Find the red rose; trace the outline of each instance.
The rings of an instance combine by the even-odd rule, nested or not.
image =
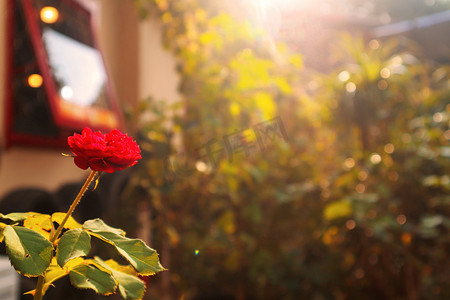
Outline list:
[[[101,132],[94,132],[89,128],[85,127],[81,135],[76,133],[72,136],[68,138],[68,143],[74,156],[74,162],[79,168],[84,169],[90,168],[95,171],[103,171],[109,173],[127,168],[136,164],[138,159],[142,158],[140,154],[140,148],[133,139],[117,130],[113,130],[104,136]]]

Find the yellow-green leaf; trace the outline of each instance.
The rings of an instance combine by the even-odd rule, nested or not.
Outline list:
[[[324,218],[327,220],[333,220],[338,218],[350,216],[353,212],[353,209],[351,204],[348,200],[344,199],[342,200],[336,201],[329,204],[325,207],[324,212]]]
[[[12,264],[16,270],[26,276],[37,276],[42,275],[49,265],[51,261],[53,248],[51,243],[41,234],[33,230],[23,227],[6,225],[3,231],[5,238],[6,250]]]
[[[136,239],[130,239],[118,233],[124,232],[119,229],[113,228],[107,225],[100,219],[86,221],[83,225],[83,228],[90,234],[114,246],[119,254],[129,261],[132,266],[136,269],[136,271],[143,275],[151,275],[164,270],[159,261],[158,255],[155,250],[146,245],[142,240]]]
[[[79,264],[71,269],[69,275],[72,285],[78,288],[83,289],[91,289],[98,293],[103,295],[107,295],[112,294],[116,290],[117,284],[111,273],[107,272],[96,267],[90,264]]]
[[[121,266],[116,262],[112,260],[104,261],[97,257],[95,257],[95,261],[102,266],[110,271],[118,282],[118,287],[121,294],[124,299],[131,300],[136,300],[141,299],[144,295],[146,288],[145,283],[135,275],[132,275],[125,271],[127,266]]]
[[[62,267],[70,260],[78,257],[85,256],[88,254],[91,248],[91,244],[90,243],[91,239],[89,234],[81,229],[77,228],[65,232],[58,243],[57,251],[56,255],[58,264]]]
[[[12,213],[5,215],[0,213],[0,218],[3,219],[8,219],[14,222],[19,222],[24,220],[31,216],[38,215],[39,215],[39,213],[31,212],[27,212],[25,213]]]
[[[23,226],[38,232],[48,239],[50,238],[50,234],[53,228],[53,224],[50,215],[41,214],[37,214],[27,217],[24,221]]]
[[[85,222],[82,226],[82,228],[89,230],[96,231],[102,231],[114,233],[120,235],[125,236],[125,232],[121,229],[112,227],[104,223],[103,220],[96,218],[98,219],[89,220]]]
[[[53,258],[52,262],[45,273],[44,293],[45,292],[46,292],[49,287],[51,286],[53,282],[69,274],[69,270],[61,268],[57,263],[55,258],[54,260]]]

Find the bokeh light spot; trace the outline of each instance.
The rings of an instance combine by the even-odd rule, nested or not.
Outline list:
[[[338,79],[343,82],[345,82],[350,79],[350,73],[347,71],[343,71],[338,74]]]
[[[412,238],[412,237],[411,233],[405,232],[403,234],[402,232],[401,239],[402,243],[407,246],[411,244]]]
[[[441,113],[435,113],[433,116],[433,121],[437,123],[442,122],[443,120],[443,114]]]
[[[349,230],[353,230],[356,226],[356,222],[354,220],[350,219],[351,220],[347,220],[345,224],[346,228]]]
[[[60,91],[61,97],[67,100],[69,100],[73,98],[74,92],[72,88],[68,86],[63,86]]]
[[[385,79],[389,78],[391,75],[391,71],[387,68],[383,68],[380,72],[380,76]]]
[[[384,151],[389,154],[392,154],[395,150],[395,148],[393,144],[389,143],[384,146]]]
[[[345,86],[346,91],[350,93],[352,93],[356,91],[356,84],[352,82],[348,82]]]
[[[361,194],[365,192],[366,188],[366,186],[364,184],[360,183],[356,185],[355,190],[359,193]]]
[[[374,39],[375,40],[371,40],[369,43],[369,47],[373,50],[377,50],[380,46],[380,42],[379,41]]]
[[[43,80],[42,76],[38,74],[31,74],[28,78],[28,80],[27,81],[29,86],[34,88],[38,88],[42,86]]]
[[[354,167],[355,165],[355,160],[352,158],[348,158],[344,161],[343,165],[344,169],[350,169]]]
[[[365,171],[360,171],[358,174],[358,179],[362,181],[365,181],[368,177],[368,173]]]
[[[382,160],[381,156],[378,154],[377,153],[373,153],[370,158],[371,163],[375,164],[379,164]]]
[[[41,20],[45,23],[51,24],[56,22],[57,21],[59,17],[59,13],[57,9],[53,7],[49,6],[45,6],[47,7],[43,7],[40,12],[40,16]]]
[[[388,87],[388,83],[387,81],[383,79],[383,80],[378,81],[377,86],[380,90],[386,90]]]
[[[398,215],[396,219],[397,223],[401,225],[405,224],[407,220],[406,216],[403,214],[399,215]]]
[[[364,278],[365,274],[365,271],[363,269],[359,268],[356,271],[355,269],[354,276],[358,279],[360,279]]]

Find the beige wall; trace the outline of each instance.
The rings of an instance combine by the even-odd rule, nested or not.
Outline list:
[[[5,54],[6,47],[5,43],[6,17],[7,12],[6,9],[6,1],[1,0],[0,3],[0,171],[1,169],[1,155],[4,143],[4,122],[5,94],[4,95],[5,87],[5,77],[6,73],[5,66],[5,58],[6,52]],[[0,180],[0,190],[2,184]]]
[[[141,20],[137,15],[133,0],[100,0],[101,5],[100,36],[100,43],[120,101],[126,105],[133,105],[138,101],[150,96],[156,100],[171,101],[176,101],[180,97],[177,92],[178,80],[175,68],[175,61],[173,57],[161,44],[161,31],[157,22],[149,19]]]
[[[122,104],[133,105],[140,99],[151,96],[156,99],[173,100],[178,98],[177,91],[177,79],[173,57],[162,48],[160,41],[160,33],[157,23],[150,21],[140,21],[136,15],[133,0],[78,0],[85,3],[92,10],[96,17],[100,47],[103,51],[119,100]],[[13,147],[2,151],[0,158],[0,197],[13,189],[25,187],[38,187],[53,191],[61,185],[68,182],[81,179],[87,174],[75,166],[71,158],[61,156],[61,150],[24,147]],[[6,0],[0,0],[0,125],[0,140],[3,145],[4,129],[4,92],[5,64],[5,42]]]
[[[103,51],[109,72],[113,79],[114,86],[120,103],[135,104],[138,100],[138,63],[139,59],[138,54],[138,25],[139,21],[133,1],[127,0],[101,0],[96,2],[100,5],[101,9],[99,17],[99,30],[98,35],[101,49]]]
[[[179,81],[177,76],[175,60],[169,52],[163,48],[161,41],[161,32],[160,27],[156,21],[152,20],[142,20],[139,25],[139,86],[139,97],[142,99],[151,95],[155,100],[172,102],[179,99],[178,86]]]

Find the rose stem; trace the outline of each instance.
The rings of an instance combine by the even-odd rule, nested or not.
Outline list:
[[[62,231],[66,222],[72,214],[78,204],[91,183],[95,179],[98,172],[96,171],[91,171],[90,175],[89,175],[80,191],[71,205],[65,216],[55,232],[50,238],[50,242],[54,243],[54,242]],[[40,300],[43,298],[44,292],[43,293],[45,279],[44,275],[38,276],[38,280],[35,293],[33,300]]]
[[[33,300],[41,300],[43,297],[44,293],[43,291],[45,278],[44,275],[42,275],[38,277],[38,279],[37,284]]]
[[[86,180],[83,186],[75,199],[71,205],[64,218],[57,229],[56,230],[52,237],[50,238],[50,242],[53,242],[52,243],[56,240],[63,229],[64,226],[67,221],[72,214],[78,204],[89,186],[95,177],[96,177],[97,171],[91,171],[90,175],[89,176]]]

